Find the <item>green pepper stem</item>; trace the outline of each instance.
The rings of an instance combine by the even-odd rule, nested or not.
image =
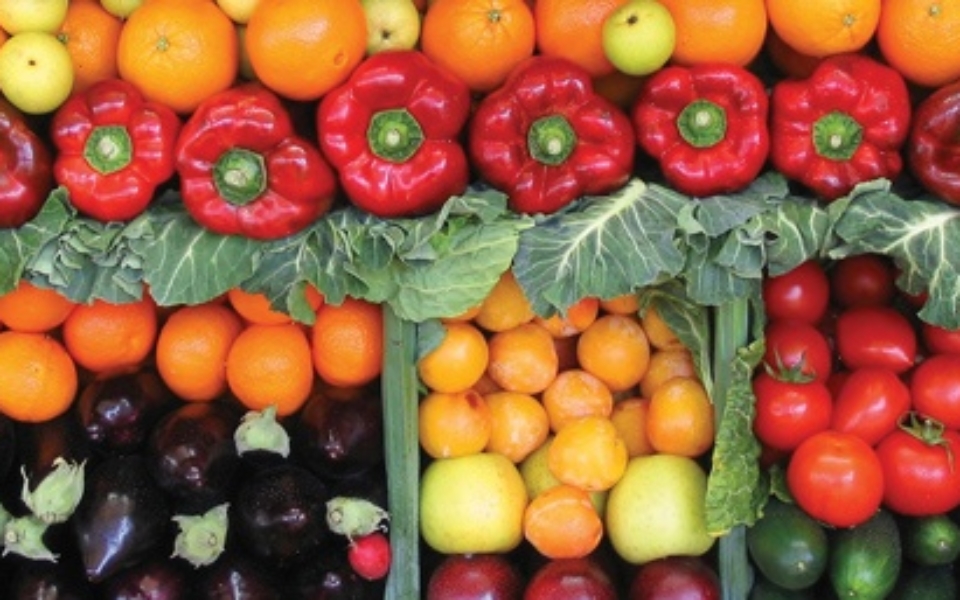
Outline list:
[[[100,174],[107,175],[123,169],[132,162],[133,156],[132,141],[126,127],[117,125],[95,127],[92,131],[86,142],[84,149],[84,157],[88,164]]]
[[[556,166],[562,164],[572,154],[577,142],[577,135],[567,119],[561,115],[554,114],[542,117],[533,122],[528,131],[528,149],[533,159],[550,166]]]
[[[817,119],[813,126],[813,144],[818,155],[831,160],[840,161],[850,160],[863,140],[863,128],[852,116],[840,111],[833,111]]]
[[[377,156],[388,161],[398,163],[404,162],[413,156],[424,142],[424,131],[416,119],[408,110],[400,108],[384,110],[374,114],[370,121],[367,134],[368,143],[372,152]]]
[[[725,138],[727,127],[726,112],[719,104],[703,99],[699,99],[691,102],[683,109],[677,118],[676,122],[679,133],[686,142],[697,148],[709,148],[719,143]]]
[[[266,166],[263,156],[253,151],[242,148],[233,148],[222,154],[214,165],[213,174],[214,184],[219,195],[228,203],[240,206],[245,205],[253,201],[265,191],[267,184]]]

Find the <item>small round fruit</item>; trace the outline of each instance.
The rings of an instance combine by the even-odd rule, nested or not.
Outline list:
[[[608,16],[603,25],[602,34],[603,49],[607,58],[618,70],[630,75],[640,76],[650,74],[664,66],[672,55],[675,45],[676,32],[672,16],[668,9],[655,0],[629,0]]]
[[[0,48],[0,90],[10,103],[28,114],[43,114],[52,112],[66,100],[72,90],[74,77],[73,64],[67,48],[51,33],[28,31],[11,36]]]
[[[0,28],[12,35],[28,31],[53,33],[58,29],[65,19],[70,0],[0,0]]]

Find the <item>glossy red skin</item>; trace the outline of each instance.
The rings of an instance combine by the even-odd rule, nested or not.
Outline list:
[[[865,367],[851,371],[835,396],[831,426],[834,430],[856,434],[873,447],[895,429],[901,417],[909,411],[911,406],[911,396],[909,387],[897,374],[888,369],[876,367]]]
[[[820,263],[814,260],[808,260],[787,272],[782,274],[765,278],[762,285],[763,302],[767,318],[771,321],[782,319],[792,319],[814,324],[818,323],[826,313],[830,298],[830,288],[829,279]]]
[[[921,324],[921,338],[927,351],[932,354],[943,353],[960,353],[960,329],[950,329],[925,322]]]
[[[879,306],[890,304],[898,292],[895,284],[896,272],[889,259],[880,255],[868,253],[850,256],[836,262],[830,272],[832,298],[838,305],[845,308],[870,305]]]
[[[523,600],[617,600],[619,596],[616,586],[609,574],[596,562],[588,557],[580,559],[560,559],[548,561],[535,571],[529,580],[523,596]]]
[[[883,502],[890,509],[900,514],[914,516],[926,516],[946,513],[960,506],[960,469],[955,464],[960,451],[960,433],[953,430],[943,431],[941,443],[928,443],[905,431],[898,429],[886,437],[878,446],[876,451],[882,465],[885,484]]]
[[[753,390],[756,398],[755,407],[756,414],[753,425],[754,433],[764,446],[777,450],[787,452],[794,450],[799,444],[812,435],[825,430],[830,426],[833,407],[830,393],[825,384],[819,381],[810,381],[805,383],[784,381],[766,372],[760,372],[753,380]]]
[[[783,369],[800,372],[817,380],[823,382],[829,378],[833,369],[833,356],[829,341],[825,334],[812,324],[796,321],[779,320],[768,323],[764,332],[766,348],[763,361],[767,367],[778,372]]]
[[[915,107],[907,152],[907,159],[910,170],[925,188],[946,202],[960,205],[960,81],[941,86]]]
[[[520,600],[524,585],[518,570],[504,554],[476,554],[474,555],[447,555],[431,573],[426,590],[426,600]]]
[[[627,598],[629,600],[719,600],[721,596],[720,582],[716,571],[698,557],[673,556],[648,562],[639,567],[631,581]]]
[[[921,414],[941,422],[949,429],[960,430],[960,355],[952,354],[937,354],[928,357],[913,370],[910,381],[910,387],[914,409]]]
[[[787,467],[787,485],[797,504],[813,517],[829,525],[837,527],[852,527],[867,521],[881,505],[884,490],[882,465],[873,448],[860,438],[852,434],[828,430],[814,435],[800,444],[793,453]]]
[[[836,319],[836,345],[841,362],[849,369],[872,366],[888,368],[897,373],[902,373],[910,369],[916,362],[918,342],[916,332],[906,316],[891,306],[863,306],[846,309]]]
[[[0,228],[19,227],[36,215],[53,188],[55,183],[52,169],[53,157],[41,138],[29,125],[25,116],[0,96]]]

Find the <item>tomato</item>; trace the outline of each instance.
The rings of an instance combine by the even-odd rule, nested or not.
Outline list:
[[[900,418],[911,409],[911,397],[909,388],[898,375],[889,369],[878,367],[865,367],[851,371],[834,398],[832,421],[832,429],[857,435],[873,446],[896,428]]]
[[[960,433],[953,430],[944,430],[927,422],[909,430],[897,429],[882,440],[875,450],[883,467],[884,487],[883,502],[890,509],[900,514],[914,516],[926,516],[946,513],[960,506],[960,469],[954,464],[960,452]]]
[[[870,366],[889,368],[897,373],[905,372],[913,366],[916,359],[918,342],[916,332],[906,316],[891,306],[863,306],[846,309],[836,319],[836,344],[840,359],[847,368],[852,369]]]
[[[949,329],[927,323],[922,323],[921,328],[921,336],[926,349],[931,353],[951,353],[960,354],[960,329]]]
[[[786,475],[788,487],[797,504],[813,517],[827,524],[837,527],[852,527],[868,520],[880,507],[884,490],[882,465],[873,448],[859,437],[852,434],[827,430],[810,436],[796,448],[789,461]]]
[[[797,371],[821,381],[826,381],[831,374],[833,362],[832,352],[827,337],[815,325],[795,320],[776,320],[767,324],[764,332],[766,348],[763,363],[778,372],[784,370]]]
[[[831,270],[829,275],[832,298],[837,305],[846,308],[856,306],[876,306],[889,305],[897,294],[897,289],[895,283],[896,271],[889,259],[880,255],[868,253],[846,257],[836,262]]]
[[[960,430],[960,354],[936,354],[925,359],[913,370],[910,381],[910,388],[914,409],[921,414],[941,422],[949,429]]]
[[[818,261],[810,260],[783,274],[764,279],[762,286],[763,301],[766,314],[769,320],[786,319],[795,319],[814,324],[823,317],[829,304],[830,292],[829,278]]]
[[[819,381],[796,382],[783,380],[766,372],[761,371],[753,380],[753,390],[756,398],[755,407],[756,414],[753,425],[754,433],[763,445],[776,450],[791,451],[807,438],[828,428],[831,422],[832,403],[830,393],[824,383]]]

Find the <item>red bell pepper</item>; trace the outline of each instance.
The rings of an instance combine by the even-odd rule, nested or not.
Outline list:
[[[366,212],[382,217],[414,216],[435,211],[452,196],[462,193],[468,184],[469,168],[460,137],[469,116],[471,101],[469,88],[461,81],[438,66],[423,54],[414,50],[375,53],[359,65],[344,84],[328,93],[319,104],[317,112],[318,138],[322,152],[337,170],[341,186],[352,203]]]
[[[768,99],[765,87],[758,77],[742,67],[717,63],[691,67],[669,66],[658,71],[645,82],[633,106],[632,119],[638,143],[643,150],[657,161],[665,179],[678,191],[694,196],[706,196],[736,191],[745,187],[755,179],[765,165],[769,149],[768,118]]]
[[[907,146],[907,159],[911,172],[926,189],[950,204],[960,205],[960,80],[939,88],[920,102],[914,110],[910,136]]]
[[[277,95],[257,83],[248,83],[215,94],[200,104],[183,126],[176,148],[176,167],[180,177],[180,190],[185,208],[198,223],[214,232],[225,235],[237,235],[262,240],[282,238],[304,229],[325,214],[332,205],[336,188],[336,176],[315,145],[296,134],[290,114]]]
[[[81,213],[102,221],[122,221],[131,219],[143,212],[153,198],[158,187],[172,177],[175,171],[173,152],[181,125],[179,118],[172,109],[162,104],[145,100],[135,86],[125,80],[109,79],[96,83],[83,92],[72,96],[55,113],[51,125],[51,138],[58,152],[54,161],[54,173],[57,183],[65,187],[70,201]]]
[[[5,228],[19,227],[35,216],[54,187],[51,153],[42,140],[33,130],[22,113],[0,97],[0,227]]]
[[[790,179],[800,182],[827,203],[846,194],[858,183],[875,178],[893,179],[901,172],[903,163],[900,150],[909,133],[911,113],[910,97],[903,77],[895,70],[862,54],[844,54],[824,58],[808,79],[783,80],[774,85],[771,98],[771,162],[774,168]]]
[[[516,66],[502,86],[484,97],[477,108],[469,128],[469,150],[472,161],[482,178],[508,195],[511,209],[527,214],[555,212],[581,196],[608,193],[625,184],[633,172],[636,143],[630,118],[620,108],[594,91],[590,75],[582,68],[563,58],[537,55]]]

